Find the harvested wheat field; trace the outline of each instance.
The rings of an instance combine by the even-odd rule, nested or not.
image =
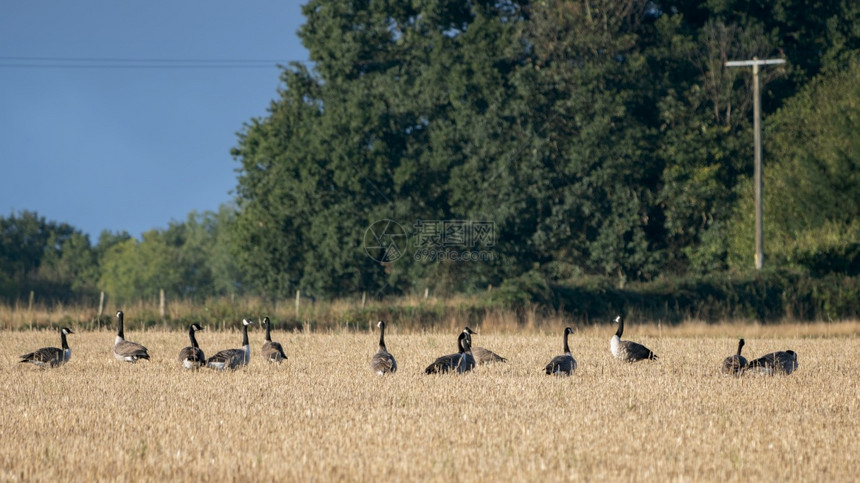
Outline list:
[[[562,351],[562,330],[494,333],[489,327],[473,338],[473,345],[489,348],[508,358],[508,362],[482,366],[466,375],[427,376],[422,371],[435,357],[456,351],[456,332],[402,333],[390,325],[385,339],[398,364],[398,373],[382,377],[372,374],[368,363],[376,350],[378,333],[272,333],[285,347],[289,360],[278,367],[260,359],[263,332],[256,326],[251,333],[252,360],[248,367],[234,372],[182,371],[177,354],[188,342],[185,332],[139,331],[128,321],[126,338],[147,345],[153,360],[132,365],[115,361],[111,353],[114,333],[78,331],[68,337],[73,356],[67,365],[50,371],[19,363],[17,356],[41,347],[60,345],[56,331],[3,332],[0,341],[1,481],[185,480],[298,481],[365,481],[383,477],[399,481],[478,481],[642,480],[853,481],[860,472],[860,395],[858,389],[860,342],[857,324],[828,324],[817,333],[801,326],[764,326],[743,334],[741,326],[732,326],[722,335],[713,327],[697,332],[696,326],[667,329],[629,323],[624,338],[641,342],[660,356],[659,361],[624,364],[612,359],[608,348],[614,326],[580,328],[570,337],[570,346],[579,366],[572,378],[545,376],[543,366]],[[751,359],[775,350],[793,349],[798,353],[799,369],[791,376],[720,376],[720,361],[737,351],[737,336],[746,336],[745,356]],[[240,332],[199,332],[197,338],[207,355],[240,345]]]

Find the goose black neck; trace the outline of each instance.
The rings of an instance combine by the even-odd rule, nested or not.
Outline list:
[[[619,317],[618,322],[618,328],[616,332],[616,334],[619,338],[621,337],[623,333],[623,329],[624,325],[623,318]]]
[[[124,331],[123,316],[122,312],[118,312],[117,316],[118,320],[118,336],[122,339],[124,339]]]
[[[195,348],[199,348],[198,344],[196,340],[195,331],[193,327],[192,327],[190,328],[189,329],[189,335],[191,346],[191,347]]]
[[[243,346],[247,346],[249,345],[248,332],[248,326],[243,323]]]
[[[564,334],[564,353],[570,353],[570,351],[568,343],[568,337],[570,333],[570,332],[566,330]]]
[[[466,334],[462,332],[458,338],[458,353],[462,354],[465,353],[465,346]]]
[[[465,334],[465,336],[462,341],[462,352],[465,353],[471,352],[471,338],[469,334]]]
[[[385,324],[383,323],[381,324],[380,325],[380,333],[379,346],[382,350],[386,348],[385,344],[384,339]]]
[[[737,355],[740,356],[741,354],[742,347],[744,346],[744,340],[742,339],[740,339],[737,352]]]
[[[271,323],[268,321],[266,321],[266,330],[265,339],[266,341],[271,342],[272,339],[271,338],[270,331],[271,333]]]
[[[66,333],[63,331],[61,331],[61,348],[65,350],[70,348],[69,347],[67,343]]]

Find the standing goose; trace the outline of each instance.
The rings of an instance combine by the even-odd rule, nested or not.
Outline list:
[[[472,347],[472,354],[477,364],[486,364],[496,362],[507,362],[507,360],[494,352],[482,347]],[[478,334],[467,326],[464,328],[464,332],[471,334]]]
[[[742,337],[739,341],[737,352],[736,354],[725,358],[722,364],[721,371],[723,374],[740,375],[743,373],[747,366],[748,362],[741,354],[742,347],[746,344]]]
[[[273,342],[271,338],[271,325],[269,317],[264,317],[262,324],[266,328],[265,341],[263,344],[261,352],[265,360],[272,362],[281,362],[287,358],[281,344],[277,342]]]
[[[196,323],[194,323],[189,326],[189,337],[191,345],[182,349],[179,354],[179,359],[186,369],[198,369],[205,365],[206,361],[204,353],[199,347],[194,332],[205,329]]]
[[[643,345],[630,341],[622,341],[621,338],[623,331],[624,324],[622,316],[617,316],[614,321],[619,325],[616,334],[610,339],[610,349],[613,356],[617,359],[626,362],[635,362],[646,359],[653,360],[658,359],[657,355]]]
[[[229,369],[234,370],[241,366],[245,366],[249,363],[250,357],[250,348],[247,331],[250,324],[254,323],[244,318],[242,322],[243,338],[242,347],[235,349],[228,349],[220,351],[208,359],[207,366],[214,369],[219,370]]]
[[[459,373],[467,372],[473,369],[475,365],[475,361],[471,351],[471,344],[470,329],[466,329],[458,335],[458,353],[442,356],[438,358],[429,366],[425,370],[426,374],[446,373],[455,370]]]
[[[396,372],[397,366],[394,356],[388,352],[384,340],[385,324],[381,319],[377,325],[380,329],[380,335],[378,351],[372,358],[370,366],[375,373],[379,375]]]
[[[71,356],[71,351],[67,343],[66,335],[75,333],[67,328],[60,329],[61,343],[61,348],[51,347],[41,348],[33,352],[20,356],[22,363],[31,363],[41,368],[53,368],[58,367],[68,362]]]
[[[787,350],[767,354],[750,362],[747,367],[747,371],[752,371],[760,374],[767,375],[782,374],[787,375],[792,373],[798,368],[797,355],[793,350]]]
[[[113,351],[114,355],[117,360],[131,363],[135,363],[140,359],[150,359],[147,348],[137,343],[124,340],[124,315],[122,311],[118,311],[116,315],[118,319],[118,330]]]
[[[577,369],[577,363],[570,351],[568,343],[568,336],[574,331],[568,326],[564,331],[564,354],[555,357],[546,365],[545,370],[547,375],[553,374],[560,375],[570,375]]]

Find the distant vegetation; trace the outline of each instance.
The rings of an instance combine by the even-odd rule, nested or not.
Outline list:
[[[215,213],[196,213],[138,238],[105,231],[95,243],[73,227],[25,211],[0,218],[0,297],[10,303],[26,301],[31,291],[40,302],[93,303],[104,290],[113,305],[155,299],[162,289],[174,300],[200,301],[253,296],[269,307],[288,303],[298,290],[319,300],[403,296],[471,294],[481,304],[521,314],[531,307],[588,318],[607,317],[621,309],[671,321],[683,318],[827,319],[860,316],[860,73],[860,3],[826,2],[813,6],[780,0],[760,9],[738,1],[681,2],[617,1],[368,3],[312,0],[303,8],[307,19],[299,34],[313,61],[313,70],[296,63],[283,68],[281,88],[266,117],[249,121],[232,152],[239,166],[235,199]],[[748,70],[723,68],[725,59],[785,57],[786,65],[763,68],[765,187],[765,272],[753,272],[751,79]]]

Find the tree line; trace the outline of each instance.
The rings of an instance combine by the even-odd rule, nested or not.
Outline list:
[[[614,288],[678,278],[749,275],[753,258],[751,75],[746,70],[724,68],[724,61],[781,56],[787,64],[763,70],[765,189],[765,266],[807,276],[857,275],[860,268],[860,125],[860,3],[781,0],[760,4],[730,0],[689,2],[632,0],[426,2],[311,0],[303,8],[306,21],[298,32],[312,63],[283,66],[281,87],[266,116],[247,122],[232,153],[239,166],[235,200],[217,213],[195,214],[136,240],[124,234],[104,234],[93,247],[71,227],[44,222],[29,212],[2,221],[49,227],[27,247],[3,252],[2,291],[7,295],[39,280],[47,287],[66,279],[73,294],[101,288],[125,296],[151,297],[161,287],[192,298],[238,292],[285,298],[299,289],[327,298],[357,293],[468,292],[503,286],[577,286],[597,280]]]

